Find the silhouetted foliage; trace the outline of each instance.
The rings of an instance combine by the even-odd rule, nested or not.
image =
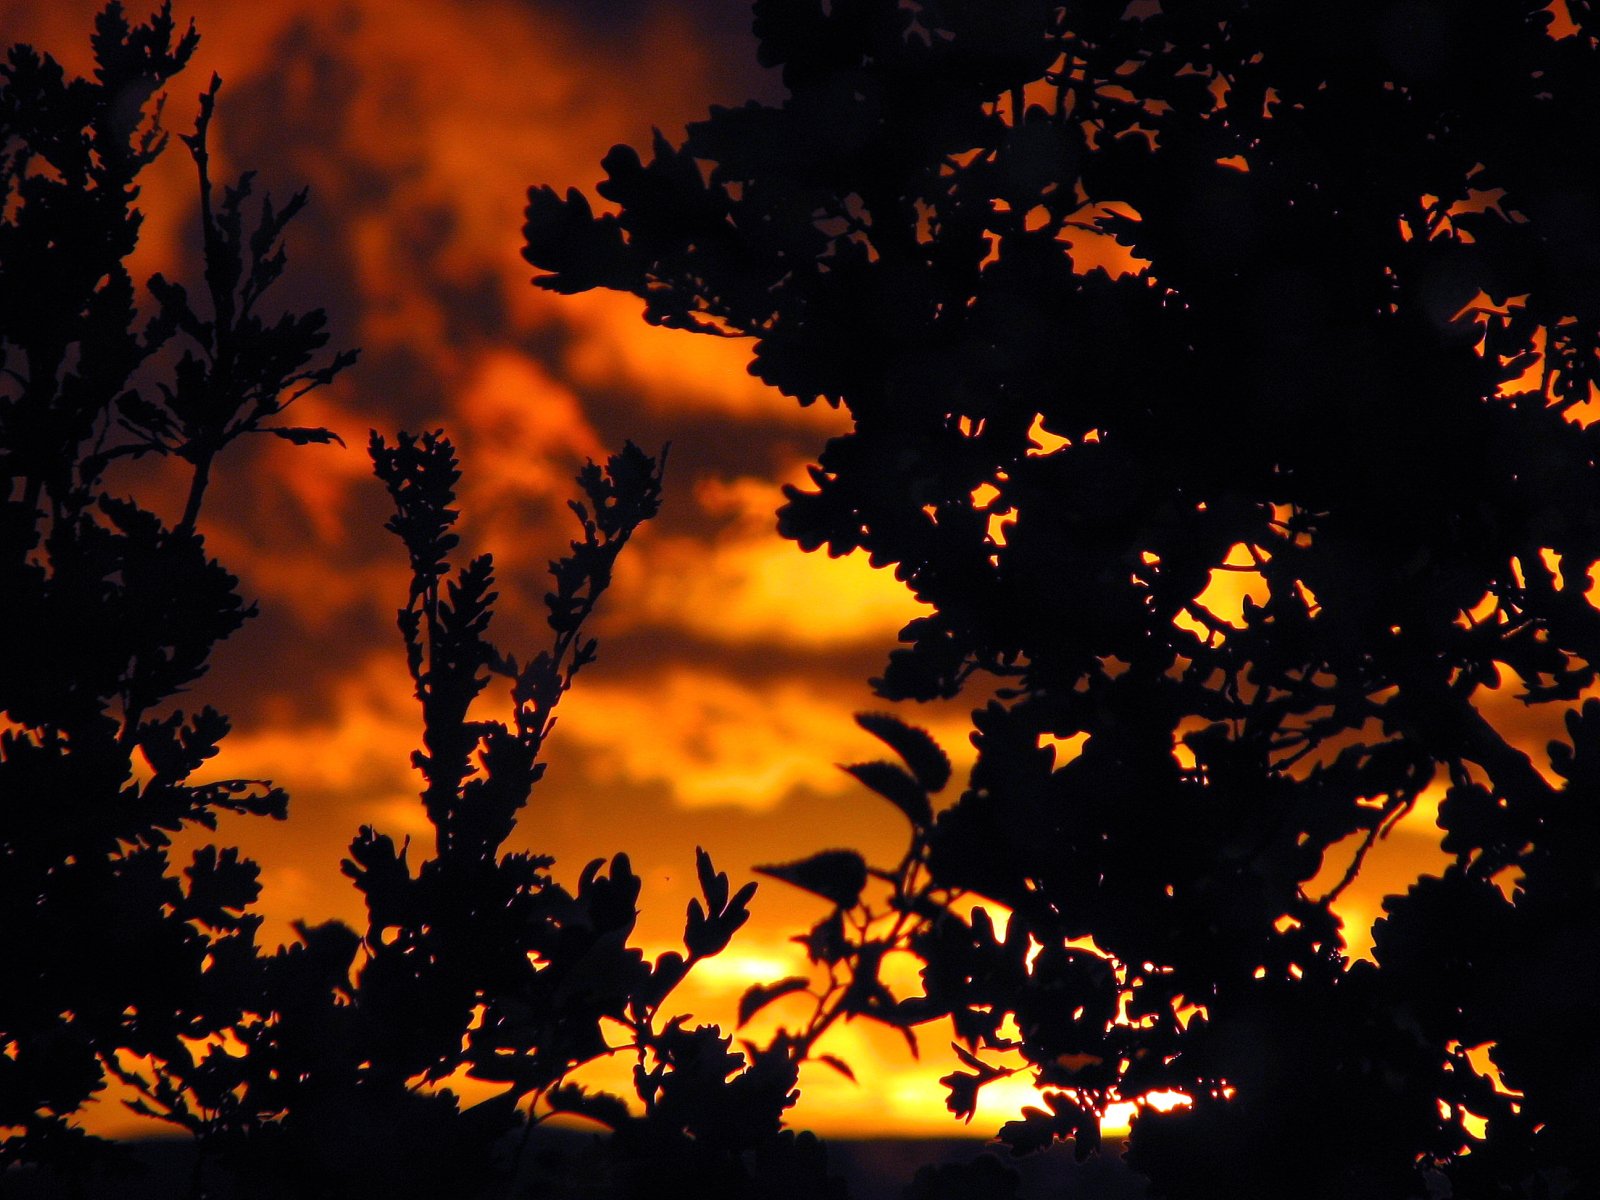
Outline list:
[[[191,1061],[185,1041],[214,1036],[239,1016],[231,972],[255,956],[257,868],[233,850],[201,849],[179,875],[169,872],[169,836],[192,824],[214,829],[222,811],[284,817],[285,794],[261,780],[195,780],[230,727],[211,706],[187,713],[170,702],[205,671],[211,650],[253,613],[194,527],[215,455],[236,436],[257,431],[317,442],[331,434],[269,425],[298,394],[330,380],[353,356],[319,357],[327,340],[320,311],[263,325],[253,307],[283,267],[278,237],[300,199],[278,214],[267,201],[248,240],[243,233],[247,178],[214,208],[205,150],[214,81],[189,147],[199,167],[210,317],[200,315],[179,286],[151,279],[158,315],[139,328],[133,284],[123,263],[139,233],[137,177],[167,141],[145,104],[191,56],[198,37],[175,26],[169,7],[134,25],[111,3],[94,24],[95,78],[69,80],[51,57],[13,46],[0,69],[0,433],[5,479],[0,519],[0,709],[0,1018],[0,1167],[15,1161],[78,1162],[90,1147],[71,1117],[134,1057],[168,1071]],[[116,491],[105,475],[116,458],[171,454],[191,465],[189,500],[175,525]],[[165,383],[160,354],[184,347]]]
[[[649,161],[622,145],[605,157],[604,216],[576,192],[531,191],[524,252],[550,290],[631,289],[658,325],[755,339],[751,372],[801,403],[843,404],[854,419],[780,511],[780,529],[807,550],[865,551],[935,610],[908,625],[877,687],[887,699],[950,697],[979,674],[999,688],[974,717],[978,762],[959,799],[930,819],[927,794],[942,782],[920,738],[888,722],[873,727],[910,766],[850,768],[912,821],[906,860],[880,872],[846,849],[765,870],[838,906],[804,940],[832,982],[813,1026],[846,1012],[906,1026],[948,1016],[968,1069],[948,1077],[951,1110],[965,1116],[1014,1048],[1048,1099],[999,1131],[1018,1153],[1066,1136],[1088,1149],[1106,1104],[1169,1088],[1191,1096],[1190,1108],[1138,1116],[1129,1154],[1160,1196],[1589,1196],[1600,1186],[1591,1141],[1600,1048],[1592,1013],[1600,907],[1597,849],[1600,625],[1589,573],[1600,556],[1600,427],[1587,424],[1600,360],[1600,10],[1590,2],[1138,0],[756,0],[760,62],[782,70],[786,101],[715,110],[677,146],[658,134]],[[1386,900],[1373,961],[1349,961],[1332,904],[1431,785],[1451,867]],[[1495,687],[1568,720],[1542,764],[1481,709]],[[876,978],[883,956],[909,948],[924,960],[922,997],[893,998]],[[1255,589],[1232,620],[1207,589],[1236,571]],[[984,911],[974,897],[1011,911],[1003,934]],[[1467,1057],[1487,1047],[1499,1087]]]
[[[301,942],[258,962],[233,1026],[234,1053],[218,1048],[187,1070],[168,1068],[150,1089],[161,1116],[193,1131],[228,1176],[261,1195],[343,1196],[372,1189],[397,1197],[502,1194],[522,1165],[504,1137],[522,1124],[525,1136],[554,1114],[584,1118],[615,1135],[566,1164],[546,1163],[544,1187],[591,1193],[590,1175],[606,1179],[604,1195],[644,1195],[676,1172],[707,1196],[753,1196],[771,1158],[812,1192],[824,1182],[819,1149],[779,1133],[779,1117],[792,1100],[793,1066],[745,1061],[713,1027],[687,1029],[681,1017],[661,1022],[661,1005],[698,961],[721,952],[747,917],[753,883],[735,891],[702,851],[696,864],[703,895],[688,906],[683,953],[667,951],[651,962],[629,945],[641,883],[624,855],[587,864],[573,892],[553,881],[549,856],[500,851],[544,766],[538,759],[558,701],[597,649],[581,632],[623,545],[660,504],[660,466],[633,446],[578,475],[585,500],[571,504],[583,534],[551,568],[556,588],[546,597],[554,644],[521,665],[487,639],[496,593],[488,555],[452,570],[458,470],[452,445],[439,434],[401,435],[393,445],[374,434],[369,453],[397,509],[387,528],[403,538],[412,566],[412,588],[398,619],[423,715],[423,749],[412,755],[425,783],[421,801],[435,832],[434,854],[412,865],[409,844],[363,826],[343,866],[365,898],[369,921],[363,935],[337,923],[299,928]],[[568,1079],[576,1068],[617,1052],[634,1054],[638,1115],[619,1097],[586,1089]],[[514,707],[512,724],[473,718],[472,704],[495,677],[507,680]],[[493,1094],[464,1108],[449,1083],[463,1078],[492,1086]],[[795,1171],[798,1154],[815,1168],[808,1177]]]
[[[330,431],[275,423],[294,399],[331,381],[356,355],[326,355],[323,312],[263,320],[259,301],[286,266],[280,238],[306,195],[246,220],[251,175],[214,196],[206,140],[220,82],[213,77],[187,145],[198,169],[207,316],[175,281],[150,279],[155,314],[140,331],[126,260],[138,236],[135,178],[166,142],[146,103],[194,52],[195,30],[178,35],[169,7],[137,26],[112,2],[95,24],[96,79],[71,81],[51,58],[16,46],[0,71],[0,350],[0,447],[5,461],[0,795],[0,1170],[27,1163],[74,1189],[109,1155],[76,1121],[113,1075],[136,1111],[189,1131],[199,1146],[190,1195],[408,1198],[516,1194],[531,1133],[551,1117],[579,1118],[609,1134],[570,1153],[540,1152],[539,1195],[841,1197],[816,1138],[783,1130],[799,1062],[787,1042],[734,1050],[731,1038],[663,1008],[696,963],[720,953],[747,919],[754,882],[735,889],[702,850],[695,861],[701,896],[687,904],[682,948],[649,960],[631,945],[641,884],[624,854],[589,862],[571,890],[553,880],[549,856],[502,850],[536,782],[557,704],[598,650],[584,629],[631,534],[660,507],[662,461],[632,446],[579,472],[578,536],[551,566],[550,645],[522,663],[489,640],[496,586],[489,555],[455,567],[458,464],[442,433],[371,438],[369,453],[396,511],[386,527],[405,543],[412,582],[397,619],[422,716],[421,805],[435,833],[431,854],[413,862],[411,843],[363,826],[342,866],[366,902],[367,928],[296,923],[297,942],[265,954],[256,947],[258,870],[234,848],[201,847],[179,877],[169,871],[170,835],[225,811],[285,817],[285,793],[257,780],[194,781],[230,726],[209,706],[191,717],[170,704],[204,672],[211,650],[251,615],[228,572],[207,557],[196,523],[219,453],[241,435],[266,432],[300,445],[340,440]],[[187,463],[189,491],[176,525],[109,490],[109,465],[151,454]],[[617,1053],[633,1058],[633,1102],[579,1085],[574,1070]],[[509,688],[511,722],[475,718],[473,704],[496,679]],[[464,1107],[456,1094],[464,1079],[488,1096]]]

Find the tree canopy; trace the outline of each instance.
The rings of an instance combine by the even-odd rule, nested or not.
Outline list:
[[[751,372],[798,402],[844,405],[853,420],[779,512],[780,530],[806,550],[865,551],[935,611],[908,624],[876,687],[888,700],[949,697],[980,676],[998,689],[973,715],[979,762],[957,800],[932,814],[928,778],[862,776],[908,815],[913,837],[889,883],[891,919],[850,940],[839,916],[869,916],[859,855],[774,869],[839,905],[811,937],[813,957],[851,976],[845,1007],[899,1026],[950,1017],[970,1068],[946,1079],[958,1115],[1016,1048],[1049,1100],[1000,1132],[1019,1151],[1071,1136],[1086,1149],[1107,1103],[1171,1088],[1193,1103],[1137,1118],[1129,1156],[1161,1196],[1348,1195],[1589,1195],[1597,1181],[1588,1141],[1600,1055],[1593,1019],[1599,706],[1592,697],[1600,631],[1589,572],[1600,558],[1600,428],[1590,423],[1600,341],[1600,15],[1593,4],[1198,0],[756,0],[759,61],[782,71],[784,101],[715,110],[678,144],[658,134],[648,157],[621,145],[605,157],[600,212],[579,192],[531,191],[524,252],[549,290],[632,290],[652,322],[712,336],[752,337]],[[1447,869],[1386,900],[1372,961],[1350,961],[1333,907],[1372,845],[1408,813],[1435,800]],[[894,998],[876,979],[882,955],[907,948],[922,958],[923,995]],[[1491,699],[1509,689],[1560,738],[1531,752]],[[1207,589],[1231,572],[1252,584],[1237,615],[1217,611]],[[957,903],[962,896],[1005,906],[1007,929]]]
[[[787,1043],[740,1052],[720,1030],[672,1013],[668,995],[745,924],[754,883],[737,887],[700,851],[680,951],[632,947],[641,882],[624,853],[589,861],[570,888],[554,880],[551,857],[503,846],[537,782],[555,708],[598,647],[584,631],[627,541],[659,509],[663,460],[631,445],[578,472],[577,535],[550,565],[549,646],[519,660],[489,637],[497,597],[491,556],[456,564],[459,464],[443,432],[370,437],[369,454],[395,510],[386,527],[404,543],[411,579],[396,619],[421,715],[420,804],[435,837],[428,851],[369,826],[357,830],[341,867],[364,899],[366,927],[297,921],[291,945],[259,947],[259,868],[233,847],[201,846],[179,872],[168,856],[175,833],[198,826],[216,832],[220,812],[287,817],[287,794],[267,781],[208,778],[207,767],[231,725],[215,708],[177,709],[180,693],[203,678],[214,649],[253,614],[197,525],[211,479],[240,437],[268,433],[301,446],[338,440],[332,431],[283,424],[292,402],[354,364],[355,352],[330,353],[322,311],[266,317],[268,291],[287,268],[282,235],[307,198],[253,203],[251,175],[215,189],[206,140],[221,82],[213,76],[186,144],[198,170],[203,296],[157,274],[142,307],[126,265],[140,229],[138,174],[166,147],[157,93],[191,58],[199,37],[177,27],[169,5],[137,24],[113,1],[95,21],[93,79],[71,79],[50,56],[15,45],[0,69],[0,712],[0,1189],[21,1178],[71,1196],[129,1162],[125,1149],[85,1132],[85,1104],[116,1082],[129,1108],[192,1134],[197,1149],[189,1196],[503,1196],[537,1178],[541,1195],[826,1196],[836,1191],[817,1139],[781,1128],[798,1073]],[[595,1147],[528,1160],[529,1135],[556,1114],[611,1133]],[[633,1103],[572,1081],[576,1068],[617,1053],[635,1062]],[[144,499],[151,456],[179,463],[188,488],[177,519]],[[474,704],[495,681],[509,692],[510,720],[484,719]],[[461,1078],[478,1085],[476,1102],[462,1102]]]
[[[829,905],[800,939],[819,976],[759,983],[740,1004],[740,1024],[777,998],[810,992],[811,1016],[760,1045],[670,1014],[669,994],[744,925],[751,893],[699,855],[679,953],[631,947],[641,883],[624,854],[593,860],[567,888],[546,856],[503,849],[535,785],[555,706],[597,650],[584,629],[628,540],[659,507],[663,461],[630,445],[578,474],[577,535],[551,565],[547,647],[519,659],[492,641],[494,562],[456,563],[458,461],[442,431],[370,438],[411,572],[396,622],[422,718],[416,765],[431,849],[360,828],[343,867],[366,904],[365,928],[300,923],[294,945],[260,948],[257,868],[232,847],[204,846],[176,870],[171,837],[226,812],[283,818],[288,797],[271,782],[208,777],[228,719],[177,705],[252,609],[206,546],[199,519],[213,474],[246,435],[326,444],[332,431],[284,424],[292,401],[351,366],[318,311],[265,316],[295,212],[209,176],[216,79],[185,142],[198,172],[203,289],[154,276],[141,299],[125,265],[139,235],[138,175],[165,146],[154,99],[196,49],[167,6],[140,24],[110,2],[95,23],[91,80],[22,45],[0,64],[0,976],[0,1161],[81,1174],[116,1155],[81,1129],[83,1105],[115,1078],[139,1110],[195,1135],[197,1196],[222,1176],[255,1195],[474,1194],[765,1197],[842,1195],[816,1140],[783,1127],[805,1059],[849,1073],[824,1038],[848,1018],[957,1039],[947,1106],[969,1120],[984,1086],[1020,1073],[1044,1093],[997,1134],[1019,1156],[1064,1139],[1092,1154],[1107,1106],[1167,1090],[1189,1102],[1137,1116],[1127,1155],[1158,1197],[1589,1197],[1600,1182],[1590,1146],[1600,1055],[1592,1017],[1600,909],[1600,618],[1590,577],[1600,559],[1600,286],[1600,14],[1591,2],[1247,0],[756,0],[755,41],[788,98],[721,110],[650,151],[612,150],[600,198],[531,191],[524,252],[549,290],[630,290],[653,322],[708,336],[753,338],[752,372],[797,402],[842,405],[852,417],[778,515],[802,550],[866,554],[927,603],[874,683],[886,702],[975,694],[976,768],[962,781],[929,735],[882,712],[857,718],[894,759],[844,768],[905,818],[906,852],[883,866],[846,847],[757,869]],[[1370,959],[1352,955],[1337,909],[1375,845],[1411,813],[1434,811],[1447,866],[1386,900]],[[1017,1179],[988,1160],[919,1172],[910,1198],[1013,1196]],[[560,1114],[608,1135],[527,1169],[528,1133]],[[181,467],[188,491],[176,513],[124,489],[156,458]],[[614,1053],[634,1062],[631,1099],[579,1087],[573,1070]],[[509,718],[485,720],[473,706],[493,683],[509,690]],[[885,962],[912,954],[921,990],[891,988]]]
[[[237,437],[264,432],[299,442],[330,441],[328,431],[285,426],[277,420],[291,396],[328,382],[354,356],[321,354],[328,339],[320,311],[264,323],[255,304],[284,268],[278,238],[304,196],[244,231],[248,177],[216,199],[207,173],[206,132],[216,85],[203,97],[199,126],[186,141],[199,167],[210,313],[203,317],[182,286],[157,276],[148,281],[155,315],[139,327],[134,285],[123,263],[138,239],[137,177],[167,142],[143,106],[191,57],[198,37],[178,30],[168,10],[136,26],[113,4],[95,22],[96,78],[68,80],[57,63],[25,46],[12,47],[0,71],[0,438],[3,454],[0,670],[0,912],[0,1048],[0,1167],[17,1158],[65,1162],[82,1153],[83,1131],[70,1119],[119,1067],[118,1051],[170,1061],[188,1058],[179,1039],[213,1036],[230,1021],[230,997],[212,985],[254,955],[256,867],[231,849],[198,852],[181,879],[168,872],[171,835],[194,825],[215,829],[220,812],[284,817],[286,794],[262,780],[196,780],[230,726],[216,709],[177,710],[174,698],[204,673],[211,650],[255,612],[236,592],[237,579],[208,555],[195,524],[215,456]],[[115,460],[170,455],[190,467],[187,503],[171,526],[105,480]],[[172,369],[166,383],[139,388],[137,378],[165,355]]]

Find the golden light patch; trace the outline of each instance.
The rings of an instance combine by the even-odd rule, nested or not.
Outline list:
[[[333,687],[335,701],[325,717],[297,722],[286,714],[283,723],[262,722],[230,732],[206,772],[207,777],[272,778],[284,785],[353,794],[362,801],[362,811],[349,813],[352,833],[358,820],[372,820],[387,810],[393,798],[381,784],[419,778],[407,764],[407,754],[420,732],[420,715],[402,654],[398,652],[351,664]]]
[[[909,619],[927,610],[913,601],[887,570],[872,570],[863,554],[833,560],[821,554],[802,555],[792,544],[769,535],[718,537],[709,547],[693,537],[656,538],[619,565],[616,594],[629,622],[670,626],[709,641],[737,644],[775,644],[813,648],[890,642]]]
[[[1078,211],[1070,225],[1064,226],[1057,239],[1067,245],[1077,272],[1081,274],[1101,269],[1114,278],[1140,273],[1151,265],[1150,260],[1141,258],[1130,248],[1117,241],[1114,237],[1097,229],[1095,223],[1100,217],[1112,215],[1138,220],[1139,216],[1131,206],[1119,201],[1089,205]]]
[[[1210,571],[1207,585],[1194,602],[1218,621],[1237,629],[1244,628],[1243,615],[1245,599],[1264,606],[1270,595],[1270,589],[1250,548],[1241,543],[1231,547],[1220,566]],[[1181,612],[1174,618],[1174,624],[1203,638],[1209,638],[1217,632],[1189,612]]]
[[[758,420],[802,427],[820,438],[845,433],[851,426],[845,413],[820,402],[803,408],[748,372],[753,343],[745,338],[688,335],[642,321],[643,303],[629,294],[601,291],[561,297],[525,288],[516,305],[520,318],[532,329],[556,323],[572,331],[562,364],[575,383],[589,389],[621,391],[636,395],[661,412],[713,412],[743,420]]]
[[[893,643],[899,630],[914,617],[928,612],[887,569],[872,569],[863,553],[834,559],[822,553],[804,554],[776,533],[774,513],[783,496],[767,480],[745,477],[732,480],[706,479],[695,488],[701,513],[728,522],[715,535],[645,536],[618,562],[610,629],[645,624],[670,627],[708,641],[732,644],[774,644],[804,648]]]
[[[674,666],[659,674],[621,684],[602,678],[589,679],[563,702],[562,736],[587,749],[595,782],[620,781],[661,787],[685,808],[728,806],[758,811],[772,810],[801,788],[827,797],[861,791],[860,785],[833,764],[884,756],[882,745],[858,730],[850,716],[866,698],[854,690],[830,692],[800,677],[769,683],[745,681],[729,675]],[[912,713],[951,752],[959,773],[972,759],[965,715]]]
[[[1403,893],[1424,874],[1441,874],[1453,859],[1440,848],[1441,831],[1437,825],[1439,806],[1445,795],[1445,783],[1437,780],[1421,793],[1412,808],[1389,828],[1388,833],[1376,841],[1366,853],[1360,873],[1330,906],[1340,925],[1347,955],[1352,959],[1373,959],[1373,923],[1383,915],[1384,898]],[[1319,899],[1337,885],[1366,836],[1358,832],[1332,846],[1325,855],[1321,870],[1302,886],[1305,894]]]
[[[1479,687],[1472,697],[1472,703],[1495,730],[1516,749],[1522,752],[1548,784],[1557,789],[1565,785],[1565,780],[1551,769],[1547,747],[1552,740],[1568,740],[1564,719],[1568,706],[1552,704],[1528,705],[1518,698],[1526,689],[1526,682],[1506,663],[1495,663],[1501,678],[1498,687]],[[1582,692],[1572,707],[1576,707],[1589,698],[1600,697],[1600,682]]]
[[[1053,766],[1058,769],[1077,757],[1081,752],[1088,739],[1088,732],[1080,732],[1063,737],[1047,733],[1041,733],[1037,742],[1041,748],[1052,748],[1054,755]]]
[[[1028,451],[1028,457],[1036,457],[1050,454],[1063,447],[1071,445],[1071,440],[1043,429],[1043,414],[1036,414],[1030,427],[1027,436],[1033,447]]]

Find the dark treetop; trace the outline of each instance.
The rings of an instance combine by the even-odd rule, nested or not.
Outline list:
[[[978,764],[956,801],[932,817],[927,796],[944,782],[928,747],[907,745],[910,775],[873,768],[860,778],[902,808],[913,830],[905,860],[871,877],[853,851],[772,870],[839,906],[808,938],[848,1010],[904,1027],[949,1016],[969,1068],[946,1079],[956,1114],[1006,1068],[990,1052],[1017,1048],[1049,1099],[1000,1132],[1019,1151],[1071,1136],[1086,1150],[1105,1103],[1165,1087],[1188,1093],[1191,1109],[1137,1120],[1130,1158],[1163,1197],[1594,1195],[1600,906],[1600,705],[1587,700],[1600,650],[1589,572],[1600,555],[1600,427],[1583,427],[1600,359],[1600,11],[1589,1],[1504,0],[1166,0],[756,0],[758,52],[789,90],[782,105],[716,109],[678,144],[610,151],[600,217],[581,194],[531,191],[524,251],[546,289],[630,289],[657,324],[755,339],[751,372],[802,403],[844,404],[854,420],[780,512],[780,529],[807,550],[865,551],[935,610],[907,626],[877,686],[888,699],[948,697],[979,673],[1001,689],[974,717]],[[1331,906],[1379,838],[1436,786],[1448,869],[1386,900],[1373,962],[1348,962]],[[1564,738],[1536,762],[1483,714],[1486,690],[1504,682]],[[1197,601],[1233,547],[1243,547],[1267,597],[1229,625]],[[882,955],[909,948],[923,960],[923,996],[896,999],[876,978]],[[999,902],[1014,913],[1003,938],[985,913],[950,907],[958,895]],[[1466,1051],[1487,1045],[1504,1087],[1473,1070]],[[1042,737],[1087,739],[1061,762]],[[1115,275],[1095,266],[1111,248],[1134,267]],[[862,899],[870,877],[889,888],[887,908]]]

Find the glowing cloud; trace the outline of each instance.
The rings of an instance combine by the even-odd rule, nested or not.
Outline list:
[[[798,426],[824,437],[846,431],[850,424],[842,412],[819,403],[803,408],[747,373],[752,346],[748,339],[695,336],[646,324],[641,318],[643,304],[631,295],[601,291],[558,297],[524,288],[517,309],[531,328],[555,321],[571,329],[572,339],[563,362],[574,381],[587,388],[621,390],[638,395],[662,411],[707,411],[742,420],[755,420]]]
[[[887,570],[874,570],[860,554],[837,559],[818,553],[804,554],[776,533],[774,511],[782,499],[773,482],[745,476],[731,480],[704,478],[695,489],[695,499],[707,522],[725,521],[708,543],[705,534],[644,538],[637,551],[619,562],[614,600],[630,622],[672,627],[707,641],[741,645],[763,643],[808,648],[848,645],[889,645],[908,620],[926,611]]]
[[[855,689],[827,693],[819,681],[747,682],[728,675],[671,667],[660,675],[620,684],[601,679],[590,680],[566,700],[562,735],[581,743],[590,753],[595,782],[660,783],[684,807],[732,806],[760,811],[773,809],[800,789],[831,796],[861,789],[832,764],[881,756],[881,747],[855,727],[849,716],[863,699]],[[963,715],[958,724],[947,716],[930,730],[953,752],[962,753],[968,725]]]

